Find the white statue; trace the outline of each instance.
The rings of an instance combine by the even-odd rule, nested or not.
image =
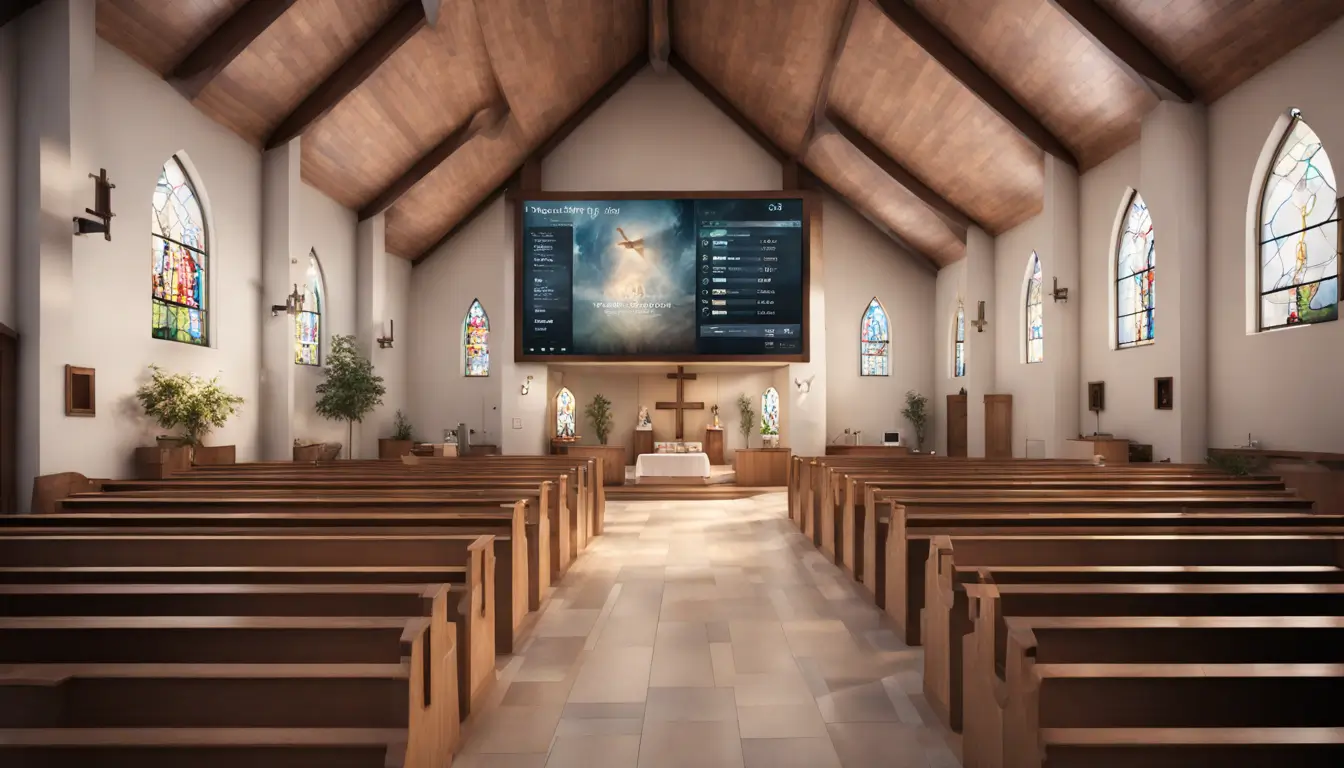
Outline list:
[[[651,431],[653,428],[649,412],[647,407],[641,406],[639,411],[638,422],[636,429],[638,431]]]
[[[719,414],[719,407],[716,403],[711,409],[713,420],[711,429],[722,429]]]

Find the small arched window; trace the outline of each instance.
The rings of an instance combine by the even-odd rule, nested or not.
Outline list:
[[[478,299],[473,301],[464,320],[463,336],[464,354],[464,375],[470,377],[489,376],[489,321],[488,316]]]
[[[208,345],[207,289],[209,246],[204,217],[195,187],[178,158],[174,156],[165,163],[158,178],[152,201],[152,337],[203,346]]]
[[[1307,124],[1298,110],[1292,110],[1289,125],[1278,145],[1264,183],[1259,206],[1258,238],[1259,246],[1258,292],[1259,330],[1267,330],[1286,326],[1332,321],[1338,318],[1339,230],[1338,193],[1331,163],[1319,137]]]
[[[1028,264],[1026,282],[1025,321],[1026,363],[1039,363],[1043,361],[1044,342],[1043,337],[1043,281],[1040,260],[1037,253],[1033,251]]]
[[[889,376],[889,329],[888,316],[880,301],[874,296],[865,310],[861,323],[861,376]]]
[[[575,400],[573,394],[566,388],[562,387],[555,398],[556,412],[555,437],[574,437],[576,425],[575,412]]]
[[[307,270],[305,274],[303,310],[295,315],[295,362],[300,365],[321,366],[322,336],[321,320],[325,299],[324,286],[321,267],[316,253],[313,249],[309,254]]]
[[[964,377],[966,373],[965,348],[965,324],[964,307],[962,302],[959,298],[955,318],[954,351],[953,359],[954,363],[953,377]]]
[[[762,394],[761,403],[761,434],[766,435],[778,435],[780,424],[780,401],[778,392],[774,387],[770,387]]]
[[[1116,308],[1117,316],[1116,341],[1117,349],[1151,344],[1155,337],[1155,237],[1150,212],[1139,191],[1133,191],[1129,198],[1116,246]]]

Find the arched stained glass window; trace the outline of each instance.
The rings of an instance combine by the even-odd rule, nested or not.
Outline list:
[[[1292,110],[1290,124],[1276,150],[1261,194],[1258,231],[1259,249],[1259,330],[1295,325],[1332,321],[1338,318],[1338,285],[1340,234],[1337,186],[1330,161],[1320,139],[1296,110]]]
[[[954,356],[954,366],[953,377],[964,377],[966,373],[965,348],[965,318],[963,302],[959,299],[955,317]]]
[[[865,310],[861,324],[861,376],[889,376],[889,346],[890,336],[888,316],[881,302],[874,296]]]
[[[1137,190],[1130,195],[1116,248],[1116,272],[1117,348],[1123,348],[1151,344],[1155,337],[1155,236],[1150,213],[1146,204]]]
[[[575,400],[573,394],[566,388],[561,388],[556,397],[556,416],[555,437],[574,437],[576,424],[575,415]]]
[[[152,337],[199,345],[208,345],[207,288],[209,246],[203,213],[193,184],[179,160],[175,155],[163,165],[152,199],[151,243],[152,253]]]
[[[761,403],[761,433],[765,435],[779,435],[780,417],[780,401],[778,392],[774,387],[770,387],[762,394]]]
[[[322,343],[321,320],[325,299],[321,267],[315,251],[310,251],[304,285],[304,297],[303,310],[295,315],[295,364],[315,366],[321,365],[321,347]]]
[[[1027,273],[1027,284],[1025,308],[1026,352],[1026,363],[1039,363],[1043,361],[1044,342],[1043,337],[1043,281],[1040,260],[1037,253],[1033,251],[1030,258]]]
[[[464,321],[463,341],[465,354],[464,375],[470,377],[489,375],[489,318],[479,300],[473,300]]]

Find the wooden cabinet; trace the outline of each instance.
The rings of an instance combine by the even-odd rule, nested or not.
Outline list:
[[[909,449],[905,446],[867,445],[838,445],[826,445],[825,454],[829,456],[885,457],[897,457],[909,455]]]
[[[633,437],[633,459],[637,460],[638,456],[644,454],[651,454],[655,452],[654,443],[654,436],[652,430],[635,430]]]
[[[580,445],[568,442],[559,448],[559,452],[564,455],[583,457],[592,457],[600,459],[602,463],[603,486],[617,486],[625,484],[626,476],[626,447],[616,445]]]
[[[946,400],[946,452],[949,457],[966,457],[968,441],[967,436],[968,425],[967,416],[967,396],[962,394],[948,394]]]
[[[1012,425],[1013,421],[1012,406],[1012,395],[1002,394],[988,394],[984,396],[985,412],[985,457],[991,459],[1009,459],[1013,458],[1012,439]]]
[[[786,486],[788,482],[788,473],[791,454],[790,448],[767,449],[737,449],[735,453],[735,462],[736,484],[743,487],[763,487]]]
[[[174,445],[170,446],[137,447],[134,454],[135,479],[144,480],[155,480],[164,479],[176,473],[188,471],[191,467],[191,448],[184,445]]]
[[[711,465],[725,465],[725,431],[721,429],[706,428],[703,447]]]
[[[1067,440],[1066,454],[1063,458],[1090,460],[1096,455],[1102,455],[1107,465],[1120,464],[1125,464],[1129,462],[1129,441],[1125,439],[1094,436]]]

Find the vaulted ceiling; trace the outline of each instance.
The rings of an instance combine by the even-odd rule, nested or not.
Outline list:
[[[301,135],[302,175],[307,182],[365,217],[386,211],[388,251],[415,260],[429,253],[537,156],[543,154],[645,64],[678,70],[781,160],[805,168],[804,179],[840,194],[901,244],[938,267],[960,260],[971,223],[996,235],[1034,216],[1042,209],[1046,153],[1086,171],[1138,139],[1141,118],[1162,99],[1211,102],[1344,15],[1340,0],[669,0],[172,0],[97,0],[98,34],[171,82],[204,113],[260,148]]]

